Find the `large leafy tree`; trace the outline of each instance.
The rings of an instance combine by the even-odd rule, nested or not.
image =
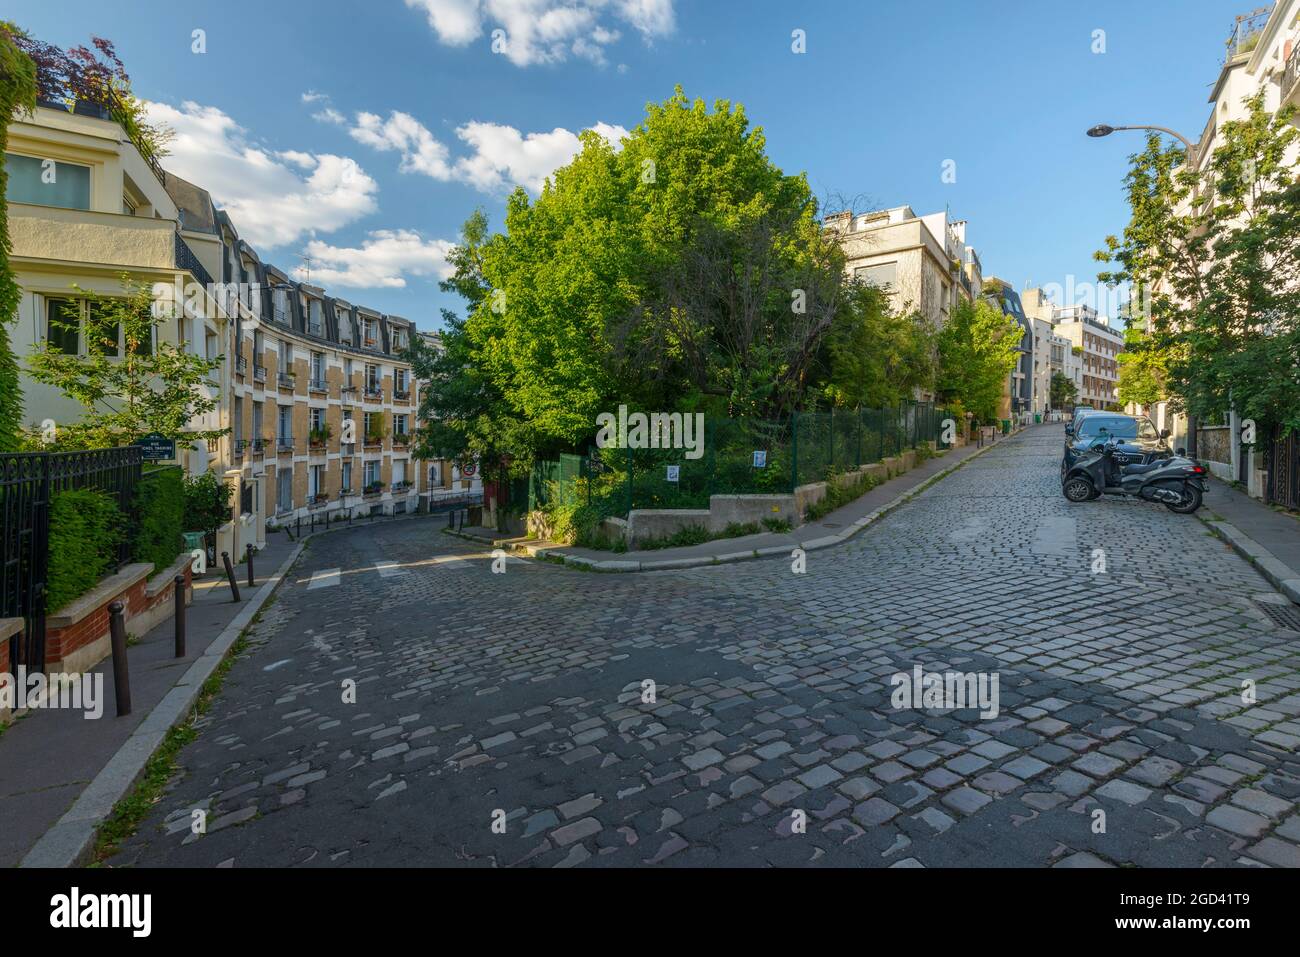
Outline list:
[[[1122,236],[1109,238],[1098,258],[1114,266],[1098,278],[1110,282],[1132,282],[1133,300],[1145,305],[1133,315],[1144,337],[1135,345],[1143,355],[1134,366],[1136,381],[1148,395],[1160,369],[1167,370],[1163,388],[1174,405],[1198,416],[1214,416],[1234,407],[1242,416],[1289,429],[1300,428],[1300,191],[1292,158],[1300,134],[1291,124],[1293,109],[1269,114],[1260,94],[1246,100],[1246,117],[1222,124],[1217,133],[1217,147],[1203,169],[1192,169],[1179,148],[1163,148],[1155,135],[1149,138],[1145,151],[1134,157],[1126,180],[1132,217]]]
[[[720,100],[712,110],[678,91],[667,102],[648,105],[646,119],[616,147],[592,132],[583,133],[583,151],[548,182],[535,203],[520,189],[509,200],[504,232],[481,244],[481,287],[462,330],[478,369],[499,393],[512,418],[528,425],[516,438],[539,450],[570,446],[593,434],[595,415],[620,403],[655,409],[700,409],[719,414],[778,416],[802,402],[817,385],[828,335],[844,308],[843,262],[835,241],[820,228],[815,201],[803,176],[787,176],[767,159],[762,129],[751,128],[742,108]]]
[[[1051,376],[1049,389],[1051,407],[1055,410],[1064,410],[1077,398],[1078,392],[1076,384],[1064,372],[1054,371]]]
[[[8,327],[16,315],[21,296],[9,259],[11,245],[8,231],[7,206],[3,199],[7,192],[7,172],[0,164],[0,452],[16,451],[20,446],[20,424],[23,411],[23,399],[19,381],[18,365],[11,348]],[[14,41],[21,33],[11,23],[0,21],[0,154],[4,153],[7,142],[8,126],[17,112],[34,110],[36,99],[36,73],[34,64]]]
[[[1019,347],[1023,331],[1018,322],[987,299],[981,298],[973,301],[962,300],[951,311],[948,321],[938,334],[939,370],[936,388],[941,401],[960,404],[980,420],[991,420],[997,417],[998,405],[1008,378],[1019,360]]]
[[[208,359],[165,341],[155,330],[168,318],[155,307],[150,287],[122,275],[122,296],[107,296],[73,286],[76,297],[52,325],[75,343],[80,326],[86,347],[83,353],[61,351],[58,340],[35,344],[27,362],[33,380],[55,386],[83,406],[83,417],[75,422],[57,423],[53,444],[60,448],[103,448],[130,444],[142,437],[155,432],[182,442],[215,441],[229,430],[192,429],[192,421],[216,409],[211,374],[221,366],[223,357]],[[49,437],[40,432],[39,439],[47,444]]]
[[[826,368],[822,392],[829,404],[836,406],[876,408],[895,405],[914,396],[917,390],[929,390],[934,386],[936,335],[922,315],[915,312],[892,312],[885,289],[855,281],[849,283],[845,295],[845,309],[827,337],[825,353]]]

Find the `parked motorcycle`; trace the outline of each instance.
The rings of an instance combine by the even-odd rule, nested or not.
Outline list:
[[[1062,491],[1067,500],[1078,503],[1097,499],[1104,494],[1131,496],[1160,503],[1176,513],[1191,514],[1201,506],[1206,486],[1204,467],[1183,455],[1177,455],[1143,464],[1121,465],[1114,459],[1118,440],[1113,438],[1104,442],[1097,442],[1071,467],[1062,480]]]

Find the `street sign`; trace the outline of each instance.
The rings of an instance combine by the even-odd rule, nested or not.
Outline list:
[[[679,474],[680,466],[674,465],[665,466],[667,471],[666,482],[675,483],[679,482]]]
[[[174,439],[169,439],[160,433],[154,432],[139,439],[133,444],[142,449],[142,458],[147,461],[159,461],[176,459],[176,444]]]
[[[765,468],[766,464],[766,458],[767,452],[764,450],[755,450],[753,453],[753,468]]]

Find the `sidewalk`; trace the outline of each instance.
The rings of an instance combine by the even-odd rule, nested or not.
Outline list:
[[[225,573],[215,568],[193,582],[193,599],[187,610],[186,657],[174,658],[174,623],[171,617],[141,637],[128,651],[132,713],[117,718],[111,658],[105,659],[90,672],[103,675],[103,715],[97,720],[86,720],[84,711],[35,709],[13,720],[0,741],[0,867],[16,866],[43,836],[65,815],[147,720],[152,720],[154,709],[183,679],[213,644],[244,611],[250,619],[267,595],[258,594],[300,548],[286,534],[268,532],[266,548],[254,556],[255,587],[248,588],[246,564],[235,567],[242,600],[234,603]],[[134,774],[120,783],[124,792],[136,780]],[[168,730],[170,724],[160,729],[159,738]],[[108,811],[117,798],[107,802]]]
[[[922,487],[1018,434],[1014,432],[980,448],[973,444],[942,453],[901,475],[885,481],[861,497],[811,523],[785,533],[766,533],[714,540],[697,545],[620,553],[520,538],[504,538],[493,528],[467,527],[453,534],[496,547],[509,548],[540,558],[559,559],[569,564],[604,572],[628,572],[661,570],[734,562],[775,555],[789,556],[795,546],[807,551],[839,545],[919,492]]]
[[[1212,479],[1210,491],[1198,516],[1241,555],[1253,563],[1266,578],[1296,604],[1300,604],[1300,518],[1277,510],[1216,479]]]

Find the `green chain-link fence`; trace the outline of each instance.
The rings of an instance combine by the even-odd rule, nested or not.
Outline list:
[[[956,417],[930,403],[905,403],[893,408],[798,413],[785,423],[747,419],[706,419],[701,454],[691,459],[682,448],[644,449],[618,448],[591,449],[587,456],[561,455],[558,460],[538,461],[527,481],[527,499],[530,510],[551,505],[597,505],[608,514],[625,514],[633,509],[670,508],[708,508],[710,495],[791,493],[796,487],[825,480],[832,473],[852,470],[935,440],[943,448],[944,422]]]

